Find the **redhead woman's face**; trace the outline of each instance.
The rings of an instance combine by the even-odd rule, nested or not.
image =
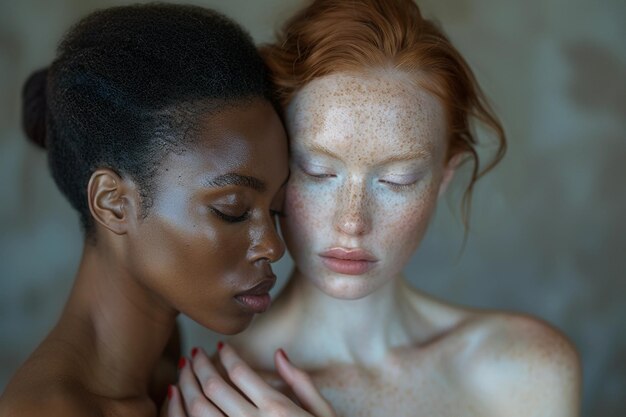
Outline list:
[[[291,177],[286,190],[285,209],[286,217],[280,222],[287,245],[299,270],[326,294],[337,298],[356,299],[366,296],[400,273],[421,241],[435,207],[445,173],[446,129],[443,107],[435,97],[413,83],[403,73],[382,72],[369,75],[334,74],[314,80],[297,93],[288,108],[286,122],[291,141]]]
[[[145,219],[139,222],[131,237],[128,263],[142,284],[151,289],[160,300],[205,326],[221,333],[239,332],[248,325],[254,314],[264,311],[269,305],[269,291],[275,280],[270,264],[283,256],[284,246],[276,231],[274,211],[282,208],[281,192],[288,177],[288,150],[284,129],[272,106],[264,101],[256,101],[251,104],[230,108],[205,118],[197,132],[198,138],[182,153],[170,153],[160,165],[152,204]]]

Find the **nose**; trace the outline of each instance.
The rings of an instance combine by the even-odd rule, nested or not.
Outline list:
[[[360,236],[369,232],[371,227],[371,222],[369,209],[368,195],[365,182],[359,181],[355,181],[348,184],[341,190],[341,194],[337,200],[337,208],[335,222],[335,228],[342,233],[352,236]]]
[[[253,236],[253,241],[254,243],[251,249],[252,261],[262,260],[266,260],[272,263],[277,261],[285,254],[285,245],[278,233],[275,221],[272,217],[268,215],[268,219],[260,226],[256,232],[252,232],[257,236]]]

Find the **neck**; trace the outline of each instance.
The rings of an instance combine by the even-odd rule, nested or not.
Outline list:
[[[411,291],[402,277],[398,276],[390,280],[382,287],[367,296],[357,300],[336,299],[327,295],[314,286],[309,279],[296,270],[283,294],[277,302],[275,316],[288,318],[292,329],[296,334],[292,339],[297,346],[287,346],[296,355],[303,355],[298,360],[313,366],[331,362],[371,364],[378,363],[394,347],[408,345],[415,337],[416,331],[421,325],[415,319],[415,315],[409,313],[411,308],[407,295]],[[326,357],[322,359],[320,352],[326,352]],[[406,320],[410,315],[412,320]],[[268,316],[267,320],[273,319]]]
[[[175,324],[177,312],[166,306],[109,257],[91,246],[86,245],[75,284],[59,325],[53,334],[53,338],[69,347],[75,357],[79,359],[84,383],[93,393],[109,398],[127,398],[147,395],[151,375],[169,339]]]

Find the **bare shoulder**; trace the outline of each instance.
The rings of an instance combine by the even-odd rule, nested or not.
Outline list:
[[[72,375],[72,366],[68,365],[70,361],[58,352],[65,352],[61,349],[50,349],[50,342],[44,341],[17,371],[11,379],[0,397],[0,417],[25,416],[86,416],[84,415],[99,416],[98,412],[94,413],[90,398],[76,379]]]
[[[577,416],[578,412],[581,379],[580,360],[575,348],[565,335],[544,321],[529,316],[506,313],[488,313],[479,315],[465,325],[462,337],[464,347],[460,356],[459,369],[464,371],[459,372],[461,382],[465,384],[468,392],[479,399],[493,415],[522,416]]]
[[[81,394],[80,390],[70,384],[65,383],[61,381],[51,384],[36,383],[25,385],[15,381],[19,385],[11,384],[0,398],[0,417],[7,417],[31,417],[47,416],[54,417],[69,417],[90,416],[99,417],[104,415],[96,411],[94,404],[89,401],[89,396]]]
[[[42,416],[57,417],[82,417],[86,416],[95,417],[118,417],[122,416],[149,417],[157,415],[157,408],[148,396],[115,399],[101,396],[89,391],[79,380],[59,374],[35,378],[30,378],[26,375],[18,373],[9,384],[0,398],[0,417],[38,417]]]

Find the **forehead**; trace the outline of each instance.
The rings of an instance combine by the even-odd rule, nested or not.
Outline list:
[[[286,123],[292,140],[296,142],[318,141],[335,148],[345,142],[349,147],[359,146],[376,147],[383,151],[399,150],[404,152],[423,151],[435,152],[438,148],[445,147],[445,120],[443,108],[439,100],[402,72],[381,72],[367,74],[333,74],[313,80],[297,93],[287,109]]]
[[[228,108],[220,112],[201,117],[194,133],[195,139],[188,144],[184,152],[170,152],[164,160],[161,167],[162,177],[167,173],[179,183],[201,185],[206,184],[208,179],[221,175],[233,173],[255,177],[272,187],[283,182],[288,173],[287,156],[287,143],[282,125],[272,106],[264,101],[259,101],[243,106]]]

